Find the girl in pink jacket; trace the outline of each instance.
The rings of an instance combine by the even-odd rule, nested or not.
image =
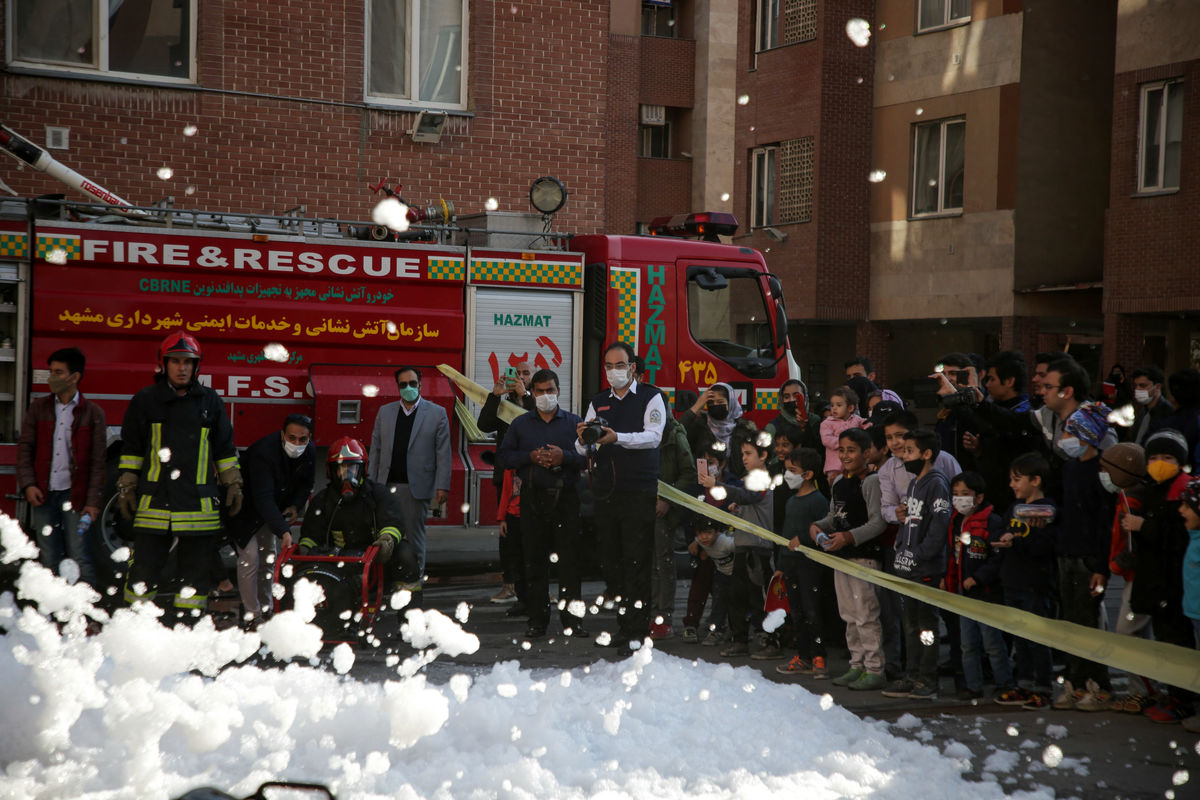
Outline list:
[[[838,455],[839,435],[849,428],[862,428],[863,418],[857,414],[859,400],[855,392],[845,385],[831,392],[830,401],[830,416],[823,420],[820,426],[820,435],[826,451],[824,471],[831,484],[835,478],[842,473],[842,465]]]

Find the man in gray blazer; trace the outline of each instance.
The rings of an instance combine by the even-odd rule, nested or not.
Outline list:
[[[449,494],[451,470],[451,452],[448,417],[443,407],[420,397],[421,373],[416,367],[402,366],[393,373],[402,399],[381,407],[376,418],[369,449],[368,475],[371,480],[389,487],[395,510],[402,519],[404,537],[414,543],[418,556],[419,576],[423,577],[426,557],[425,522],[431,503],[440,507],[446,503]],[[408,588],[420,591],[420,577],[416,585]]]

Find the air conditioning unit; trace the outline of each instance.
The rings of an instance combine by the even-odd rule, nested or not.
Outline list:
[[[640,111],[641,125],[660,126],[665,125],[666,121],[665,106],[659,105],[640,105]]]

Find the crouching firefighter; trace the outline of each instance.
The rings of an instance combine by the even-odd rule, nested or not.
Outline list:
[[[398,515],[393,514],[387,487],[367,479],[367,452],[356,438],[344,437],[330,445],[327,461],[328,484],[310,501],[304,517],[299,544],[299,554],[322,554],[365,549],[372,545],[378,548],[377,558],[384,566],[385,586],[413,591],[419,588],[418,561],[415,546],[400,532]]]
[[[172,603],[177,616],[187,622],[205,612],[222,528],[219,488],[223,487],[229,515],[237,515],[242,505],[242,481],[231,424],[222,400],[214,390],[198,383],[202,351],[196,339],[185,333],[172,333],[160,344],[155,382],[133,395],[123,420],[121,453],[117,483],[119,510],[133,522],[134,554],[125,587],[125,601],[154,600],[173,543],[177,541],[177,576],[181,583]]]

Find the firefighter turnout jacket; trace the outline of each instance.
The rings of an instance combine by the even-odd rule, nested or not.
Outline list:
[[[312,549],[366,549],[381,535],[390,535],[398,542],[402,540],[399,515],[393,512],[390,493],[386,486],[364,478],[364,483],[353,495],[343,496],[333,482],[315,495],[307,508],[303,521],[299,546]]]
[[[132,398],[123,420],[120,470],[134,472],[139,476],[137,505],[133,523],[135,532],[182,536],[217,534],[221,529],[218,474],[238,467],[237,452],[233,442],[233,430],[222,399],[210,388],[194,382],[183,395],[177,394],[160,374],[153,384],[142,389]]]

